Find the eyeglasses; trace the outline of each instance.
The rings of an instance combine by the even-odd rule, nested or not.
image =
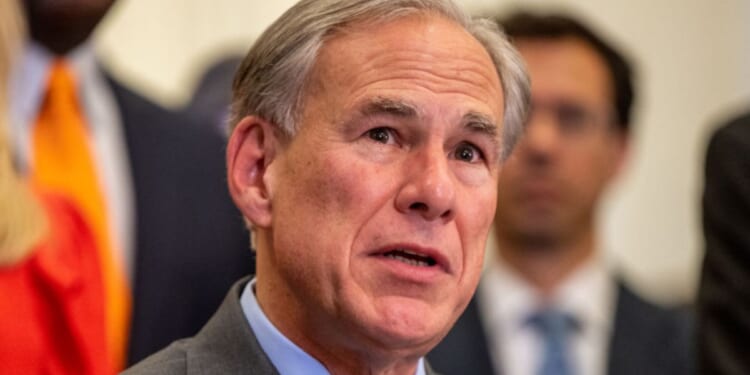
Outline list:
[[[599,110],[592,108],[580,103],[563,101],[542,102],[538,101],[532,101],[529,122],[530,124],[533,117],[538,115],[543,112],[552,116],[562,136],[575,137],[584,135],[593,131],[597,128],[605,127],[614,124],[615,120],[611,111]]]

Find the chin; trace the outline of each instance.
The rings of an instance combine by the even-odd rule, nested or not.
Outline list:
[[[448,317],[449,313],[443,309],[424,302],[405,297],[387,297],[388,301],[380,301],[380,305],[377,310],[376,324],[374,326],[373,334],[378,336],[380,341],[387,347],[402,349],[410,349],[420,356],[425,354],[441,340],[455,321],[455,317]]]

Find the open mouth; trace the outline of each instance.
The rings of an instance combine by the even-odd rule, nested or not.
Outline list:
[[[381,254],[385,257],[389,258],[405,263],[409,265],[421,267],[431,267],[437,264],[436,260],[429,256],[424,255],[407,250],[403,249],[395,249]]]

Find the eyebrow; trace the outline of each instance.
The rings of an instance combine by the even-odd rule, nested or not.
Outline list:
[[[385,114],[406,118],[411,118],[418,117],[418,111],[416,107],[404,101],[385,97],[377,97],[365,105],[360,112],[366,116]],[[494,138],[498,137],[498,127],[492,119],[481,113],[472,111],[463,116],[462,121],[466,128],[481,133],[485,133]]]
[[[389,115],[397,117],[409,119],[419,117],[419,111],[416,106],[403,100],[385,97],[376,97],[364,104],[359,113],[364,116]],[[499,138],[499,128],[493,119],[482,113],[474,111],[470,111],[463,116],[461,122],[465,128],[472,132],[482,134],[489,137],[498,148],[501,144]]]
[[[418,117],[418,112],[415,106],[401,100],[382,97],[377,97],[365,104],[360,112],[365,116],[384,115],[382,114],[405,118],[413,118]]]
[[[499,133],[498,127],[492,119],[485,115],[478,112],[474,112],[472,111],[463,116],[463,121],[462,121],[465,125],[465,127],[475,132],[482,133],[486,134],[492,138],[497,142]]]

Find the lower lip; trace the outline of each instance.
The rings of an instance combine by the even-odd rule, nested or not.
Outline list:
[[[435,282],[439,278],[447,274],[440,265],[426,266],[417,266],[408,264],[396,259],[380,255],[374,255],[369,257],[377,262],[376,264],[383,267],[384,271],[400,280],[413,283],[421,283],[426,284]]]

